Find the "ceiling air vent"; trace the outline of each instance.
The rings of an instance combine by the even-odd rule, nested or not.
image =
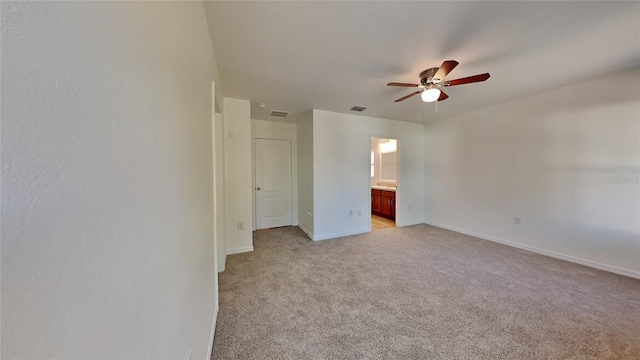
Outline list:
[[[354,106],[349,110],[354,111],[361,112],[367,109],[367,107],[363,106],[356,105]]]
[[[270,116],[277,117],[285,117],[290,113],[288,112],[282,111],[272,110]]]

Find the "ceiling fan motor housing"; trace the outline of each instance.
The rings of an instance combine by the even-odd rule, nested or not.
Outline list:
[[[440,68],[436,67],[422,71],[419,76],[421,80],[421,84],[425,86],[429,85],[430,84],[433,77],[438,70]]]

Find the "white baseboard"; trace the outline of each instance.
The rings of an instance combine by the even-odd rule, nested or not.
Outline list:
[[[300,224],[296,225],[311,239],[313,240],[313,234],[310,234],[312,233],[308,231],[305,227]]]
[[[396,224],[399,227],[411,226],[414,225],[424,224],[424,221],[420,220],[411,220],[413,221],[399,223],[398,221]]]
[[[467,230],[443,224],[428,221],[424,221],[425,224],[450,230],[490,241],[525,250],[567,261],[602,270],[638,279],[640,279],[640,272],[634,271],[581,258],[535,247],[495,237],[488,235]]]
[[[323,240],[331,239],[341,237],[371,232],[370,231],[369,229],[360,229],[360,230],[338,233],[330,234],[318,236],[314,236],[313,235],[312,240],[316,241]]]
[[[227,249],[226,251],[226,255],[230,255],[254,251],[253,245],[248,247],[239,248],[231,249]]]
[[[207,356],[206,360],[209,360],[211,357],[213,349],[214,340],[216,327],[218,311],[218,305],[216,304],[214,313],[212,326],[210,336],[210,340],[208,348]]]

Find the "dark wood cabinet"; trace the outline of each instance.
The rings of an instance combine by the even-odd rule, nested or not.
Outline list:
[[[381,204],[382,206],[381,190],[377,190],[373,189],[371,190],[372,194],[371,195],[372,203],[371,210],[372,208],[372,213],[381,213],[382,209]]]
[[[378,215],[389,218],[395,220],[395,198],[396,193],[392,191],[389,191],[372,189],[371,192],[372,206],[371,204],[372,213]]]
[[[384,194],[381,197],[382,207],[382,211],[381,209],[382,214],[387,216],[390,217],[392,216],[392,201],[391,197],[387,194],[382,193]]]

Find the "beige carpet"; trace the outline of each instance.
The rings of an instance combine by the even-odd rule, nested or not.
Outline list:
[[[220,274],[220,307],[212,359],[640,359],[640,281],[516,249],[426,225],[383,229],[366,234],[313,243],[296,227],[257,231],[254,235],[255,252],[228,256],[225,273]]]

